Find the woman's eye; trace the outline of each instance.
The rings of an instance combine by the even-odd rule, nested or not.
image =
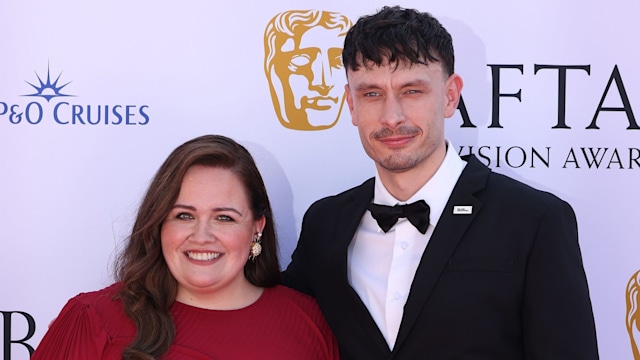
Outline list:
[[[187,213],[180,213],[175,217],[178,219],[184,220],[188,220],[193,219],[193,215],[192,217],[191,214]]]
[[[216,217],[217,220],[225,222],[230,222],[234,221],[234,219],[227,215],[220,215]]]

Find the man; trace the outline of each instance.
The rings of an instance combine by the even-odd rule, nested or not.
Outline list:
[[[320,130],[332,127],[338,121],[344,102],[344,91],[343,86],[345,82],[341,54],[345,34],[352,24],[346,16],[332,12],[312,10],[291,10],[276,15],[268,24],[265,31],[265,71],[269,84],[275,111],[282,125],[290,129],[303,130]]]
[[[353,124],[357,126],[364,149],[376,164],[376,176],[359,186],[314,203],[306,212],[298,245],[283,276],[286,284],[316,297],[339,342],[343,359],[583,359],[598,359],[594,321],[578,243],[575,214],[568,203],[490,170],[472,155],[460,158],[444,136],[444,120],[455,113],[463,84],[460,76],[454,73],[454,55],[451,37],[438,21],[426,13],[388,6],[374,15],[360,18],[345,37],[343,59],[347,74],[346,96]],[[401,215],[397,221],[383,218],[382,209],[381,205],[414,204],[406,208],[395,207],[386,213]]]

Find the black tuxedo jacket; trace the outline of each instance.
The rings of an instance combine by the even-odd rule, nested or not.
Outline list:
[[[380,359],[497,359],[586,360],[598,358],[594,321],[578,241],[575,215],[570,205],[551,194],[537,190],[510,178],[493,172],[472,155],[463,157],[467,164],[452,193],[423,255],[412,284],[395,346],[391,351],[374,321],[347,279],[347,250],[369,203],[373,200],[374,178],[340,194],[319,200],[310,207],[304,216],[300,238],[290,264],[283,274],[284,284],[314,296],[338,339],[343,359],[371,360]],[[455,205],[472,206],[471,215],[453,214]]]

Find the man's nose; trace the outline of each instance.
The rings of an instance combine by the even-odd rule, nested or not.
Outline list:
[[[381,118],[381,122],[387,126],[393,128],[402,123],[406,121],[406,117],[401,103],[399,99],[395,96],[391,95],[392,96],[386,96],[384,101],[383,110]]]

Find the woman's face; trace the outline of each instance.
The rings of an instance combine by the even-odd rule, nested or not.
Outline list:
[[[257,219],[253,218],[246,190],[240,180],[234,173],[227,169],[195,165],[186,172],[176,202],[163,223],[161,229],[161,240],[163,254],[170,271],[178,283],[177,299],[181,301],[204,296],[223,296],[242,289],[249,284],[244,275],[243,268],[248,259],[251,244],[257,233],[261,232],[265,223],[264,217]]]

